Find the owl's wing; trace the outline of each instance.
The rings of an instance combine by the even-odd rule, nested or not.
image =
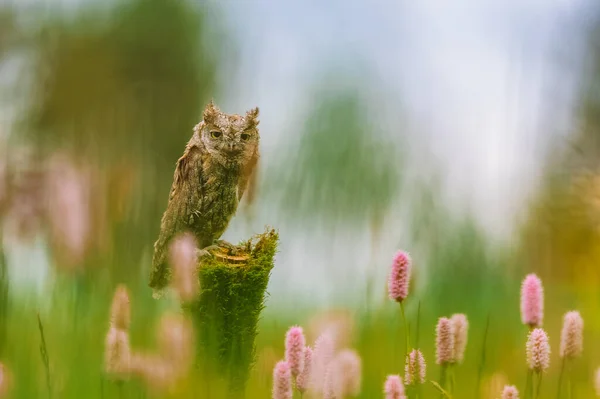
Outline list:
[[[189,146],[177,162],[173,183],[169,197],[169,201],[165,215],[169,217],[172,221],[169,225],[172,235],[186,228],[191,222],[189,217],[193,217],[193,212],[201,208],[201,203],[203,194],[202,181],[202,175],[203,171],[202,164],[202,151],[196,146]]]
[[[257,180],[259,156],[257,152],[251,159],[246,167],[242,170],[242,174],[238,186],[237,190],[238,196],[238,201],[242,201],[241,200],[245,192],[247,192],[246,199],[247,204],[250,205],[253,203],[256,193]]]
[[[185,231],[193,221],[194,212],[201,208],[202,192],[202,152],[199,147],[192,145],[187,147],[183,155],[178,159],[167,207],[162,219],[159,237],[154,246],[153,266],[150,278],[150,286],[157,289],[164,288],[168,282],[168,248],[170,241],[177,233]]]
[[[183,155],[178,159],[174,175],[174,179],[169,196],[169,203],[171,203],[176,196],[180,196],[180,193],[187,191],[188,188],[193,188],[200,189],[200,180],[202,172],[202,156],[201,149],[194,145],[187,147]]]

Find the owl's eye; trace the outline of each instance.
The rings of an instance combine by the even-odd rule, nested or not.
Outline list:
[[[215,131],[210,131],[211,137],[215,138],[219,138],[222,134],[222,132],[215,130]]]
[[[240,136],[241,139],[245,141],[249,139],[250,137],[250,135],[246,133],[242,133]]]

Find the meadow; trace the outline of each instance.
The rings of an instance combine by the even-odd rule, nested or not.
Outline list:
[[[281,19],[260,10],[261,2],[207,2],[161,0],[83,1],[66,4],[0,3],[0,398],[249,398],[297,399],[400,398],[513,399],[506,386],[515,386],[521,398],[589,399],[600,395],[600,169],[598,165],[600,50],[597,20],[584,13],[578,45],[585,49],[585,69],[566,63],[565,73],[576,75],[564,114],[540,111],[541,135],[517,136],[515,148],[477,139],[499,129],[503,137],[535,128],[517,119],[512,98],[504,116],[473,122],[470,107],[463,123],[478,126],[473,136],[453,136],[448,121],[459,119],[453,107],[427,100],[427,108],[394,85],[405,80],[437,99],[448,88],[402,68],[399,79],[382,78],[385,69],[395,70],[396,55],[429,43],[389,34],[390,23],[363,24],[310,19],[308,26],[295,26],[296,7],[279,9]],[[174,249],[172,287],[159,299],[148,285],[153,251],[177,161],[211,98],[232,114],[260,106],[261,158],[256,192],[247,192],[226,234],[246,239],[268,225],[274,228],[240,265],[214,259],[199,265],[189,244]],[[501,166],[514,162],[518,171],[498,199],[488,194],[498,183],[483,173],[473,182],[467,178],[491,167],[487,163],[492,146]],[[357,38],[371,39],[359,27],[409,45],[370,55],[379,39],[362,48]],[[474,104],[501,95],[490,77],[488,89],[447,91]],[[300,59],[310,52],[281,33],[281,25],[292,28],[311,45],[322,45],[311,64]],[[423,356],[426,370],[406,370],[406,355],[417,348]],[[452,60],[463,66],[477,64],[458,50]],[[314,364],[300,360],[307,346],[312,348]],[[488,226],[489,219],[508,229],[504,236]],[[481,39],[486,51],[494,48],[491,35]],[[503,206],[520,189],[522,199]]]
[[[113,292],[105,289],[97,281],[91,286],[74,290],[77,281],[63,279],[57,283],[54,293],[38,304],[12,300],[10,307],[3,376],[10,385],[9,397],[21,398],[48,397],[74,398],[79,397],[174,397],[229,397],[227,385],[218,378],[206,378],[193,367],[173,384],[159,384],[161,370],[150,380],[128,376],[119,384],[119,374],[106,374],[105,364],[106,336],[109,325]],[[440,393],[430,381],[439,381],[441,368],[436,362],[436,326],[438,318],[460,312],[467,315],[469,324],[464,361],[454,367],[453,398],[499,398],[504,385],[516,385],[524,398],[528,371],[526,344],[529,328],[522,324],[519,305],[521,281],[489,279],[484,282],[489,297],[480,302],[472,301],[468,291],[455,295],[464,299],[468,306],[452,299],[438,302],[424,293],[408,291],[405,302],[410,334],[410,346],[420,348],[426,361],[426,382],[421,386],[420,397],[435,397]],[[327,332],[336,342],[336,350],[351,349],[360,356],[360,398],[384,397],[382,385],[389,374],[398,374],[404,378],[405,328],[398,304],[390,299],[388,304],[376,309],[342,309],[271,312],[260,320],[256,343],[257,357],[244,392],[248,398],[272,397],[274,365],[285,357],[285,332],[293,325],[303,326],[307,344],[313,346],[320,333]],[[162,299],[163,303],[152,298],[149,288],[130,289],[131,320],[130,343],[132,350],[161,353],[159,319],[167,313],[181,314],[178,298]],[[559,351],[563,314],[572,309],[573,295],[559,286],[544,284],[544,312],[543,327],[548,333],[551,351],[548,371],[544,370],[539,397],[556,397],[562,358]],[[596,351],[592,322],[585,324],[583,354],[569,362],[560,397],[593,397],[596,362],[593,355]],[[585,321],[592,319],[588,307],[573,308],[580,311]],[[461,286],[460,281],[448,280],[444,284]],[[38,318],[43,326],[43,343]],[[48,360],[48,369],[43,359],[46,355]],[[572,391],[568,393],[567,380]]]

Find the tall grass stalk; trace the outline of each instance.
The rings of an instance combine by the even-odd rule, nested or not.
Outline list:
[[[479,398],[481,394],[481,383],[483,376],[486,358],[486,346],[489,327],[491,314],[488,312],[484,334],[481,353],[480,363],[479,363],[477,379],[476,388],[476,393],[474,397]]]
[[[409,353],[409,328],[407,320],[405,314],[404,303],[403,300],[400,304],[401,312],[403,321],[405,328],[405,333],[406,337],[405,342],[405,359],[408,357]]]
[[[447,389],[447,382],[448,366],[444,364],[440,366],[440,377],[439,384],[442,389],[445,390]],[[443,391],[440,397],[443,399],[445,395]]]
[[[118,397],[119,399],[123,399],[125,397],[124,390],[124,385],[123,381],[117,381],[116,384],[118,393]]]
[[[451,364],[449,367],[449,390],[450,394],[454,394],[455,382],[455,376],[456,364]]]
[[[538,374],[537,372],[538,380],[537,385],[535,398],[538,399],[540,396],[541,387],[542,381],[542,374],[540,371]]]
[[[416,324],[415,339],[415,348],[419,348],[420,327],[421,309],[421,300],[418,301],[417,316]],[[415,398],[418,399],[421,395],[421,389],[422,384],[417,384],[416,389]],[[417,375],[419,375],[420,371],[420,365],[417,361]]]
[[[534,394],[533,389],[533,370],[530,369],[528,372],[527,377],[525,391],[525,398],[533,399]],[[536,328],[531,324],[528,325],[529,334],[531,334],[531,332]]]
[[[49,365],[49,360],[47,348],[44,335],[43,326],[39,312],[37,313],[38,325],[39,329],[41,338],[40,348],[40,352],[41,358],[45,368],[46,376],[46,382],[48,393],[48,397],[51,398],[52,396],[51,383]]]
[[[524,389],[525,394],[525,398],[529,398],[531,399],[533,396],[533,392],[532,387],[533,385],[532,380],[533,376],[533,372],[530,368],[530,370],[528,370],[527,375],[525,390]]]
[[[430,381],[435,388],[440,392],[441,396],[442,399],[445,398],[450,399],[452,398],[451,394],[446,391],[441,385],[434,381]]]
[[[418,301],[417,316],[416,324],[415,339],[415,348],[419,348],[419,342],[420,328],[421,308],[421,300]]]
[[[9,283],[8,267],[4,251],[2,232],[0,228],[0,358],[4,358],[7,342],[8,320]]]
[[[574,396],[573,392],[574,388],[574,387],[572,383],[572,364],[568,364],[567,367],[567,383],[568,395],[568,399],[572,399]]]
[[[557,394],[557,399],[561,398],[560,397],[562,384],[565,367],[566,359],[566,357],[563,357],[562,360],[561,364],[561,368],[558,381]]]

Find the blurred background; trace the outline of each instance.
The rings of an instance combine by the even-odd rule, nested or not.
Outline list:
[[[431,331],[438,316],[463,311],[472,317],[473,345],[479,346],[487,315],[511,314],[505,324],[519,331],[518,288],[525,273],[536,272],[546,284],[547,324],[557,338],[563,313],[576,307],[582,311],[590,338],[600,333],[600,35],[600,8],[594,0],[435,2],[319,2],[139,0],[0,0],[0,219],[2,226],[0,261],[0,359],[7,357],[24,370],[38,368],[36,313],[38,309],[57,326],[49,339],[58,342],[106,317],[110,297],[117,283],[126,283],[136,295],[137,340],[144,344],[143,322],[167,306],[151,299],[147,284],[152,252],[177,160],[210,98],[227,113],[240,113],[259,105],[262,160],[256,200],[243,203],[224,238],[239,242],[269,225],[280,230],[281,244],[270,283],[260,347],[280,348],[279,337],[289,323],[303,323],[321,309],[341,309],[368,319],[357,332],[359,350],[376,335],[400,352],[398,309],[386,299],[385,282],[393,254],[399,247],[410,252],[415,262],[414,293],[422,303],[423,328]],[[499,369],[524,352],[520,337],[497,333],[490,359]],[[364,392],[376,392],[397,357],[367,369]],[[62,384],[68,392],[84,392],[88,380],[75,378],[63,370]],[[588,370],[600,356],[600,346],[590,344],[583,370]],[[74,353],[63,364],[100,355],[100,347],[86,354]],[[33,344],[18,348],[7,346],[12,333]],[[35,385],[21,386],[18,397],[37,397]],[[415,315],[418,299],[406,304],[409,315]],[[516,346],[508,357],[500,348],[503,344]],[[370,350],[371,361],[386,349]],[[254,383],[264,388],[270,383],[266,377]],[[582,370],[580,380],[589,382],[591,374]]]

